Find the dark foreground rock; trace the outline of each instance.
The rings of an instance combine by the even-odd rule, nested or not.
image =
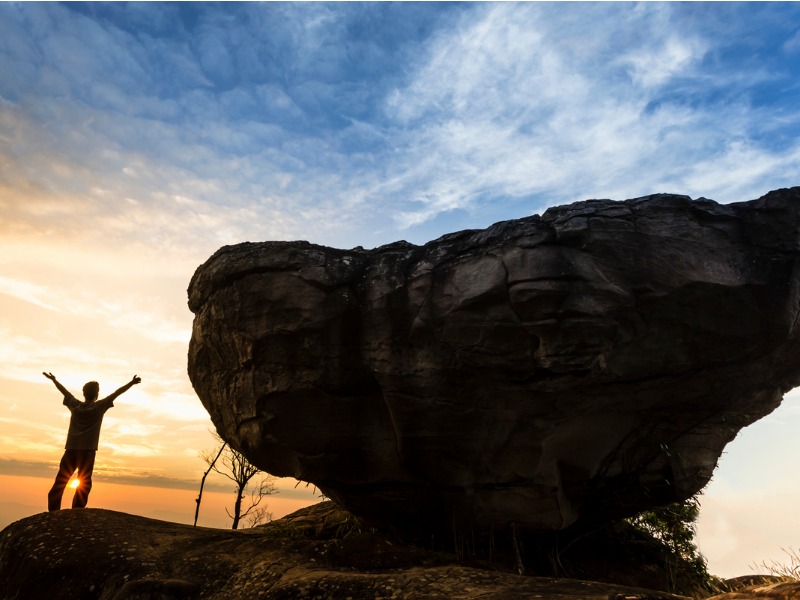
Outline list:
[[[659,195],[621,202],[593,200],[550,209],[545,214],[448,235],[420,247],[401,242],[372,250],[340,250],[299,242],[246,243],[222,248],[195,272],[188,293],[195,319],[189,353],[189,377],[221,436],[269,473],[311,481],[340,504],[379,527],[423,539],[432,533],[451,536],[516,527],[536,532],[587,527],[692,496],[708,482],[723,449],[739,430],[776,409],[786,391],[800,384],[800,241],[800,188],[771,192],[759,200],[727,205],[675,195]]]
[[[98,509],[71,510],[35,515],[12,524],[0,534],[0,599],[5,600],[118,600],[205,599],[230,600],[318,598],[339,600],[410,599],[515,599],[544,598],[554,600],[680,600],[681,596],[605,583],[512,575],[501,563],[478,568],[457,564],[453,556],[389,542],[383,537],[350,528],[349,517],[324,506],[305,511],[257,529],[237,531],[197,528]]]
[[[574,579],[524,576],[511,573],[507,561],[476,562],[395,542],[359,526],[351,515],[328,503],[320,503],[257,529],[238,531],[198,528],[99,509],[70,510],[36,515],[16,522],[0,532],[0,600],[191,600],[312,599],[351,600],[402,599],[455,599],[508,600],[541,598],[552,600],[689,600],[685,597],[626,585]],[[730,591],[709,600],[800,600],[800,583],[750,576],[746,581],[730,581]],[[626,562],[627,578],[651,567],[641,554]],[[595,549],[601,562],[608,558],[601,549]]]

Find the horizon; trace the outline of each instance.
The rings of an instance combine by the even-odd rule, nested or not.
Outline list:
[[[122,483],[100,476],[95,479],[97,486],[93,487],[88,508],[95,509],[114,510],[140,516],[190,525],[194,522],[196,502],[199,489],[199,480],[194,488],[159,488],[140,483]],[[10,524],[23,518],[47,511],[46,494],[52,483],[52,477],[0,474],[0,485],[7,489],[13,485],[12,495],[6,494],[0,502],[0,531]],[[204,488],[197,523],[198,527],[229,529],[233,519],[226,513],[233,511],[234,488],[230,485],[226,489],[218,481]],[[268,511],[275,520],[304,507],[322,501],[317,491],[295,490],[294,498],[280,490],[276,494],[268,496],[259,506],[266,504]],[[68,509],[72,490],[65,492],[64,509]],[[244,529],[250,525],[245,517],[239,527]]]
[[[0,402],[0,475],[21,476],[20,469],[54,478],[70,415],[43,371],[52,372],[74,394],[88,380],[100,381],[102,398],[138,373],[143,382],[122,395],[105,417],[95,469],[106,481],[91,491],[89,507],[106,484],[165,490],[198,481],[206,466],[198,454],[214,446],[213,425],[188,380],[186,356],[193,318],[185,291],[196,268],[222,246],[246,241],[299,240],[340,248],[372,248],[403,239],[420,245],[449,233],[542,213],[546,208],[592,198],[628,199],[666,191],[726,203],[756,199],[771,190],[800,183],[800,3],[332,3],[199,4],[191,3],[0,3],[0,261]],[[781,546],[797,545],[800,531],[792,510],[800,501],[793,457],[800,453],[800,392],[793,390],[776,412],[747,428],[729,445],[702,499],[698,544],[713,574],[748,575],[749,565],[783,557]],[[294,481],[285,479],[280,490],[290,494]]]

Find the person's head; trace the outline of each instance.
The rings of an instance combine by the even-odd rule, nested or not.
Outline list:
[[[98,396],[99,392],[99,386],[98,382],[94,381],[90,381],[83,386],[83,393],[84,397],[87,402],[92,402],[96,400]]]

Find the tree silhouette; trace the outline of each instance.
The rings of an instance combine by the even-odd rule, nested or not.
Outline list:
[[[214,469],[215,464],[228,444],[223,442],[222,446],[220,446],[213,459],[210,458],[211,454],[200,454],[208,465],[208,467],[202,476],[198,496],[195,501],[196,503],[194,522],[193,526],[196,527],[198,519],[205,481],[210,472]]]
[[[259,506],[265,496],[275,494],[277,490],[275,483],[275,478],[253,465],[239,452],[223,441],[215,432],[214,436],[218,443],[214,450],[202,452],[201,456],[210,469],[226,477],[235,483],[235,491],[236,495],[232,514],[226,507],[226,512],[233,520],[231,528],[238,529],[240,522],[246,517],[250,517],[248,524],[252,527],[271,518],[271,514],[267,511],[265,506]],[[248,502],[244,503],[246,495]]]

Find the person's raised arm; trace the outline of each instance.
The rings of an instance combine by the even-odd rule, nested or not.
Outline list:
[[[61,383],[57,381],[56,377],[51,373],[43,372],[44,376],[52,381],[59,391],[65,396],[73,396]]]
[[[108,395],[107,399],[114,400],[120,395],[125,392],[133,386],[141,382],[141,378],[135,374],[130,382],[121,387],[109,396]]]

